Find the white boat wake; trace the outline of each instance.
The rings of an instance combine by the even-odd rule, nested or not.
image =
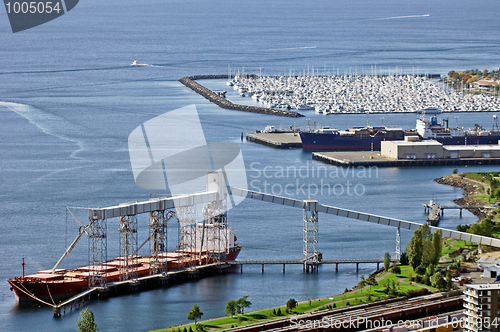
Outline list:
[[[395,19],[410,18],[425,17],[429,17],[430,15],[431,14],[427,14],[423,15],[417,15],[401,16],[392,17],[384,18],[374,19],[377,20],[386,20]]]
[[[157,67],[162,67],[164,66],[154,65],[152,64],[138,63],[137,60],[133,60],[135,61],[130,65],[133,66],[142,66]]]
[[[285,48],[271,49],[267,49],[270,51],[283,50],[290,50],[307,49],[313,49],[317,47],[315,46],[303,46],[305,47],[301,47]]]
[[[44,133],[75,144],[79,147],[71,153],[70,157],[76,159],[84,159],[77,156],[79,152],[83,151],[84,149],[82,141],[74,138],[72,134],[86,130],[83,128],[73,124],[61,117],[41,110],[29,105],[0,101],[0,107],[3,107],[12,111],[24,118],[37,127]]]

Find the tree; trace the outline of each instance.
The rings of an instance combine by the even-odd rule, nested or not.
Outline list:
[[[384,256],[384,267],[385,271],[388,271],[389,268],[391,263],[391,257],[389,253],[390,252],[386,252]]]
[[[97,324],[95,323],[94,316],[93,312],[87,308],[81,312],[81,317],[78,319],[77,324],[77,328],[79,332],[95,332],[97,329]]]
[[[366,284],[370,286],[370,291],[371,289],[371,287],[374,286],[378,285],[378,283],[374,275],[373,274],[369,274],[368,278],[365,281]]]
[[[201,319],[204,313],[201,311],[199,306],[194,304],[191,310],[187,315],[187,319],[192,320],[194,320],[196,325],[198,319]]]
[[[416,273],[415,269],[421,264],[423,247],[422,242],[422,234],[420,230],[414,230],[414,234],[410,241],[410,245],[408,254],[409,258],[409,262],[412,267]]]
[[[278,316],[282,315],[281,314],[281,310],[282,309],[278,308],[277,313]]]
[[[237,311],[237,306],[236,301],[232,300],[226,303],[225,312],[225,316],[230,315],[231,317],[235,315]]]
[[[417,274],[418,275],[423,276],[426,272],[426,268],[422,265],[420,265],[415,269],[414,270]]]
[[[394,266],[391,270],[392,273],[395,274],[400,274],[401,272],[401,270],[399,266]]]
[[[439,289],[439,290],[443,290],[446,289],[446,282],[443,276],[440,272],[436,272],[431,278],[431,282],[432,286]]]
[[[401,253],[400,259],[400,263],[403,265],[408,265],[409,263],[409,261],[408,256],[406,252],[402,252],[404,253]]]
[[[236,301],[237,308],[237,312],[243,314],[244,314],[244,309],[249,307],[253,304],[251,302],[247,300],[248,296],[249,295],[246,295]]]
[[[288,311],[292,311],[297,305],[297,301],[294,299],[289,299],[286,304],[287,310]]]
[[[439,263],[439,259],[441,255],[442,247],[442,232],[440,228],[439,230],[435,231],[432,236],[433,250],[434,257],[433,258],[433,262],[431,262],[435,265]]]
[[[478,223],[472,225],[467,232],[469,233],[491,237],[493,237],[494,233],[497,231],[497,227],[495,222],[492,220],[492,216],[490,214],[490,216]]]
[[[362,288],[366,285],[366,281],[364,275],[361,275],[360,278],[360,280],[358,284],[358,288]]]
[[[446,276],[446,289],[451,289],[452,285],[452,279],[451,272],[449,271],[447,271]]]

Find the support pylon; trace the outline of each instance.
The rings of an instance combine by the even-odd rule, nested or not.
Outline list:
[[[318,255],[317,245],[318,241],[318,223],[317,200],[305,200],[304,203],[303,233],[303,258],[304,270],[308,271],[310,267],[312,271],[316,270],[319,262]]]
[[[89,223],[90,225],[88,233],[89,249],[89,287],[100,287],[105,288],[107,285],[107,276],[104,270],[103,264],[107,261],[107,224],[106,219],[99,219],[95,211],[91,210],[89,212]]]
[[[137,255],[134,255],[134,253],[137,249],[137,215],[132,215],[130,216],[121,216],[120,219],[119,231],[120,239],[120,256],[122,260],[120,267],[120,280],[126,280],[133,279],[137,278]]]
[[[397,228],[396,246],[396,259],[399,261],[401,257],[401,246],[400,231],[400,227]]]

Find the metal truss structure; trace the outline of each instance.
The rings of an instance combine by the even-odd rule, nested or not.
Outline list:
[[[138,243],[137,234],[137,215],[133,215],[129,216],[121,216],[119,225],[120,247],[120,257],[121,261],[119,266],[120,276],[120,280],[133,280],[137,278],[137,255],[136,255]]]
[[[310,267],[313,271],[315,271],[319,262],[317,246],[318,244],[318,213],[316,209],[317,201],[313,200],[308,200],[304,201],[305,205],[303,213],[304,216],[303,221],[303,259],[304,269],[308,271]]]

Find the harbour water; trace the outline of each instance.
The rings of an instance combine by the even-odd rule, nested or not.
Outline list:
[[[325,67],[347,70],[398,67],[445,74],[449,71],[470,68],[499,69],[500,37],[492,28],[497,7],[490,1],[401,2],[395,1],[278,2],[170,1],[166,2],[115,0],[105,2],[83,1],[68,14],[36,28],[13,34],[3,11],[0,30],[2,37],[0,76],[0,235],[0,280],[22,274],[21,258],[25,257],[27,274],[52,267],[78,231],[78,225],[66,211],[66,206],[95,207],[145,199],[163,192],[141,189],[134,184],[127,147],[128,134],[142,123],[166,112],[196,103],[207,141],[239,143],[245,161],[249,188],[301,199],[318,199],[321,203],[419,222],[426,220],[421,203],[433,199],[447,206],[463,192],[459,189],[436,184],[431,180],[451,172],[453,168],[343,170],[313,162],[310,154],[299,150],[277,150],[240,140],[241,133],[252,132],[271,124],[277,126],[315,122],[343,129],[354,126],[386,124],[414,128],[416,114],[387,114],[326,116],[309,113],[300,120],[225,110],[213,105],[178,82],[182,76],[226,73],[229,65],[247,72],[274,74]],[[337,294],[357,283],[360,275],[372,272],[376,266],[361,265],[357,274],[354,266],[342,265],[337,273],[334,267],[321,267],[319,274],[304,274],[300,267],[289,267],[284,275],[280,267],[267,267],[263,275],[259,267],[245,267],[243,274],[235,273],[89,304],[101,331],[140,331],[188,322],[185,316],[194,303],[200,305],[206,319],[223,315],[226,302],[248,294],[254,310],[284,304],[290,298],[301,300]],[[229,212],[229,221],[243,247],[240,259],[298,259],[302,253],[302,211],[247,200]],[[380,258],[388,251],[395,256],[396,230],[382,226],[320,215],[319,247],[325,259],[358,258]],[[74,330],[80,311],[67,312],[60,320],[52,318],[51,309],[17,305],[6,281],[0,287],[0,317],[3,331],[24,331],[36,326],[39,331]],[[472,128],[476,122],[490,129],[493,113],[450,114],[450,123]],[[87,241],[82,241],[64,262],[63,267],[81,266],[88,261]],[[440,226],[454,228],[459,223],[472,223],[477,219],[467,211],[460,220],[455,212],[447,212]],[[108,223],[108,257],[118,256],[118,223]],[[174,226],[169,228],[170,249],[177,240]],[[139,242],[148,235],[145,221],[139,228]],[[494,167],[473,167],[466,170],[490,170]],[[412,234],[402,232],[403,244]],[[130,66],[134,59],[144,65]],[[281,173],[281,167],[289,167],[290,172]]]

